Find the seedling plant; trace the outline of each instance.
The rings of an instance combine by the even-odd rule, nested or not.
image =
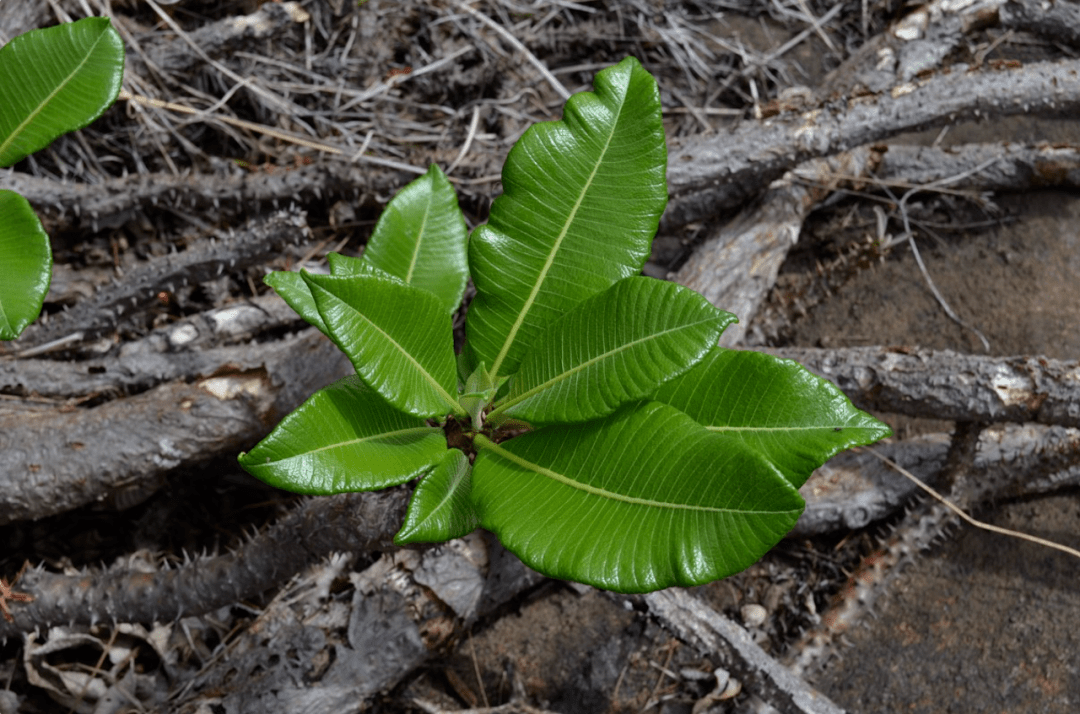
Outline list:
[[[717,346],[722,331],[736,319],[688,288],[640,275],[666,202],[666,148],[657,82],[631,57],[597,74],[592,91],[570,97],[561,120],[533,125],[510,151],[502,173],[504,193],[493,202],[489,220],[469,234],[450,183],[436,165],[396,195],[381,217],[361,259],[330,254],[330,275],[276,271],[265,279],[302,317],[327,335],[347,355],[357,371],[311,396],[239,461],[252,474],[272,485],[309,495],[372,490],[418,481],[396,541],[400,544],[445,541],[484,527],[531,567],[547,575],[626,593],[707,583],[749,567],[793,527],[805,504],[797,491],[816,467],[841,450],[888,436],[890,428],[855,407],[836,387],[793,362]],[[477,291],[468,309],[465,347],[455,357],[452,323],[470,275]]]

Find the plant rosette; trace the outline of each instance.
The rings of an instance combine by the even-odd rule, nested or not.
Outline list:
[[[640,275],[667,200],[667,155],[657,83],[632,57],[597,74],[594,88],[569,98],[561,120],[533,125],[510,151],[502,173],[504,193],[493,202],[489,220],[469,234],[451,184],[436,166],[396,195],[381,217],[361,259],[330,254],[330,275],[275,271],[265,279],[306,320],[320,329],[349,357],[357,373],[314,394],[239,461],[245,469],[269,484],[308,495],[373,490],[418,480],[396,543],[445,541],[483,526],[529,566],[542,573],[625,593],[707,583],[749,567],[793,527],[805,505],[797,490],[815,469],[839,451],[889,435],[889,427],[854,407],[840,390],[791,361],[717,346],[722,330],[737,319],[686,287]],[[465,348],[455,357],[452,321],[470,276],[477,292],[468,310]]]

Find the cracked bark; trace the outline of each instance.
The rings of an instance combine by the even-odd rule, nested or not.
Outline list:
[[[1080,6],[1072,2],[1055,2],[1047,3],[1040,0],[1008,0],[999,10],[1001,24],[1005,27],[1028,32],[1053,39],[1073,47],[1080,46]]]
[[[837,650],[835,643],[849,629],[857,625],[874,607],[877,601],[897,579],[905,565],[913,563],[918,553],[930,547],[946,535],[960,520],[955,513],[937,500],[924,500],[912,508],[908,515],[884,540],[876,552],[866,558],[822,617],[820,626],[806,633],[790,647],[782,660],[795,677],[811,677]],[[945,468],[946,498],[961,509],[968,510],[988,494],[1002,490],[1013,479],[1008,471],[1000,476],[1003,481],[993,481],[975,467],[975,455],[980,439],[980,426],[972,423],[960,424],[953,439]]]
[[[914,484],[865,450],[841,453],[815,472],[800,491],[806,500],[806,509],[789,536],[795,537],[833,532],[839,529],[859,529],[894,513],[919,491]],[[1008,488],[986,494],[985,499],[1029,496],[1056,491],[1080,483],[1080,429],[1030,424],[1000,424],[986,429],[974,465],[992,483],[1009,484]],[[949,446],[946,434],[932,434],[921,438],[875,445],[874,450],[895,461],[925,482],[937,488]]]
[[[30,202],[52,229],[64,231],[77,229],[80,225],[101,228],[119,227],[144,215],[165,208],[197,213],[210,223],[229,223],[242,213],[259,212],[261,206],[293,203],[304,204],[319,201],[325,197],[342,196],[359,199],[362,193],[390,194],[415,176],[385,169],[374,172],[367,166],[353,164],[339,157],[323,156],[318,164],[273,172],[247,172],[226,161],[217,160],[219,173],[197,178],[160,173],[132,175],[124,178],[107,179],[97,184],[69,184],[12,172],[0,172],[0,187],[18,192]]]
[[[712,304],[739,316],[740,322],[726,328],[720,343],[731,348],[749,339],[756,344],[764,326],[753,322],[773,285],[790,248],[796,243],[805,218],[831,195],[848,183],[868,182],[867,190],[872,189],[875,178],[917,185],[967,173],[972,174],[948,185],[951,190],[992,191],[1021,191],[1035,188],[1080,186],[1080,151],[1073,147],[1005,144],[979,144],[942,149],[906,145],[862,147],[832,158],[809,161],[773,183],[762,197],[730,221],[721,223],[707,233],[703,243],[671,278],[705,296]],[[747,266],[745,270],[730,270],[733,265]],[[992,165],[984,166],[989,159],[995,159]]]
[[[274,346],[251,341],[259,333],[282,326],[306,325],[276,293],[268,293],[249,300],[191,316],[154,331],[146,337],[128,342],[108,355],[77,361],[62,361],[40,358],[0,359],[0,390],[7,394],[65,400],[88,396],[116,397],[146,390],[171,380],[190,381],[195,378],[209,376],[229,364],[248,365],[255,363]]]
[[[641,596],[650,611],[682,639],[706,654],[719,653],[734,676],[748,685],[752,691],[785,714],[842,714],[844,710],[837,706],[824,695],[816,691],[759,647],[743,629],[684,590],[673,588]]]

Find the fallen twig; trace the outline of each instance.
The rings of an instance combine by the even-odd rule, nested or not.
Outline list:
[[[750,686],[752,691],[785,714],[842,714],[842,710],[821,693],[814,690],[797,676],[762,650],[743,629],[684,590],[673,588],[642,596],[651,612],[682,639],[707,654],[721,654],[725,666],[736,677]]]
[[[160,487],[168,471],[182,464],[240,450],[257,441],[282,416],[303,402],[312,392],[353,371],[345,356],[324,336],[311,329],[297,338],[274,342],[235,355],[238,359],[194,383],[170,382],[134,396],[110,401],[89,410],[13,399],[0,402],[0,524],[38,518],[106,499],[118,507],[136,505]]]
[[[90,298],[70,309],[50,316],[49,321],[31,325],[13,345],[21,353],[32,348],[79,332],[79,342],[91,342],[114,330],[152,305],[160,304],[159,293],[172,293],[185,286],[207,281],[260,264],[281,253],[284,247],[307,240],[309,232],[304,213],[297,211],[281,211],[265,219],[255,219],[239,229],[203,241],[186,251],[157,258],[129,272],[122,282],[99,290]]]
[[[191,614],[200,614],[254,596],[278,585],[304,567],[333,551],[364,552],[392,548],[392,538],[404,515],[409,491],[399,488],[371,494],[350,494],[309,500],[272,527],[231,553],[211,558],[199,558],[176,568],[151,574],[130,570],[122,564],[104,571],[85,571],[70,576],[31,568],[20,582],[20,588],[34,595],[34,602],[12,606],[13,622],[0,622],[0,639],[40,627],[122,621],[149,624]]]
[[[1068,112],[1080,109],[1080,59],[966,72],[939,72],[883,92],[825,104],[808,112],[778,116],[763,122],[747,121],[728,132],[692,139],[673,149],[668,174],[671,198],[661,223],[661,231],[670,230],[745,203],[786,171],[810,159],[827,156],[886,139],[904,131],[927,128],[982,116]]]
[[[964,421],[971,420],[990,422],[1029,422],[1080,428],[1080,363],[1033,357],[996,358],[922,349],[868,347],[831,350],[804,348],[769,349],[770,353],[797,361],[812,371],[834,382],[861,408],[877,412],[893,412],[911,416]]]

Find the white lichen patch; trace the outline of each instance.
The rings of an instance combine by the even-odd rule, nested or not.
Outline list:
[[[1003,365],[998,367],[991,380],[991,387],[1002,402],[1003,406],[1008,407],[1026,404],[1032,397],[1032,384],[1030,378],[1021,375]]]

